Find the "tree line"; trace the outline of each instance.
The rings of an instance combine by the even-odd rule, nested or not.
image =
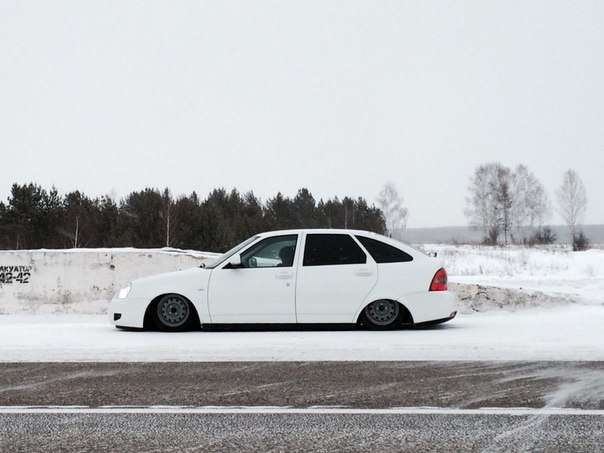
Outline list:
[[[383,234],[387,232],[383,212],[362,198],[347,197],[316,201],[308,189],[302,187],[292,199],[279,193],[264,203],[251,192],[241,193],[234,189],[229,192],[223,188],[215,189],[203,200],[195,193],[173,197],[169,189],[148,188],[133,192],[117,202],[108,196],[92,198],[77,190],[61,196],[54,186],[49,191],[34,183],[13,185],[7,203],[0,202],[0,249],[10,249],[105,247],[171,247],[219,252],[225,251],[248,237],[263,231],[296,228],[351,228],[368,230]]]
[[[486,163],[478,166],[470,179],[469,194],[466,200],[467,208],[465,212],[471,226],[482,229],[484,243],[491,245],[514,243],[552,243],[557,239],[545,222],[551,215],[552,207],[548,196],[542,184],[526,166],[520,164],[513,170],[499,163]],[[563,181],[556,193],[558,211],[570,229],[573,250],[587,249],[588,241],[581,228],[581,223],[587,207],[587,199],[585,189],[579,176],[576,171],[569,169],[563,174]]]
[[[387,183],[377,197],[377,206],[371,205],[363,198],[343,197],[317,201],[306,188],[300,189],[292,199],[280,193],[263,203],[253,192],[241,193],[234,189],[229,192],[223,188],[215,189],[203,200],[195,192],[174,198],[168,188],[161,191],[153,187],[133,192],[117,202],[109,196],[90,198],[78,190],[61,196],[55,187],[47,190],[35,183],[13,185],[7,203],[0,202],[0,249],[107,247],[169,247],[213,251],[224,251],[248,237],[261,231],[296,228],[352,228],[368,230],[400,238],[406,227],[408,213],[394,183]],[[548,195],[537,177],[524,164],[512,169],[498,163],[486,163],[478,166],[470,179],[465,213],[470,224],[483,232],[483,243],[493,245],[513,243],[544,244],[556,242],[556,236],[546,224],[552,210]],[[587,206],[586,191],[579,176],[573,169],[564,173],[563,181],[556,193],[558,211],[568,226],[574,250],[586,249],[589,243],[580,227]]]

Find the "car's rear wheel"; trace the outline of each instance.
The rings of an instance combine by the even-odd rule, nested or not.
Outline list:
[[[163,296],[157,300],[155,307],[153,307],[152,312],[154,323],[159,330],[166,331],[182,331],[189,328],[193,318],[191,306],[188,300],[182,296],[177,294],[169,294]]]
[[[404,315],[404,311],[399,303],[395,301],[386,299],[382,299],[373,302],[366,306],[362,314],[362,323],[368,328],[374,330],[384,330],[393,329],[400,326],[402,323]]]

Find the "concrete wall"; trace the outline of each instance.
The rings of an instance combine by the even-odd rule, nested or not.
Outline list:
[[[198,266],[204,261],[212,257],[212,254],[166,249],[76,249],[64,250],[0,251],[0,314],[65,313],[105,313],[108,303],[121,286],[136,278],[155,274]]]

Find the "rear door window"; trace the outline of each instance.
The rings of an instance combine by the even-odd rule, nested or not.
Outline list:
[[[304,253],[303,266],[347,265],[352,264],[364,264],[367,260],[367,256],[350,235],[344,234],[308,234],[306,238]]]
[[[397,248],[378,240],[362,236],[355,236],[367,250],[378,265],[380,263],[408,262],[413,260],[413,257],[405,252]]]

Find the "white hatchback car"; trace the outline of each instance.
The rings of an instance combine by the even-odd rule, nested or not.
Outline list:
[[[153,327],[167,331],[178,331],[206,325],[229,324],[278,324],[357,323],[372,329],[391,329],[399,326],[446,322],[455,316],[454,295],[447,290],[447,276],[442,261],[392,239],[366,231],[325,229],[310,229],[267,232],[253,236],[205,266],[135,280],[118,292],[110,304],[109,319],[115,326],[136,328]]]

